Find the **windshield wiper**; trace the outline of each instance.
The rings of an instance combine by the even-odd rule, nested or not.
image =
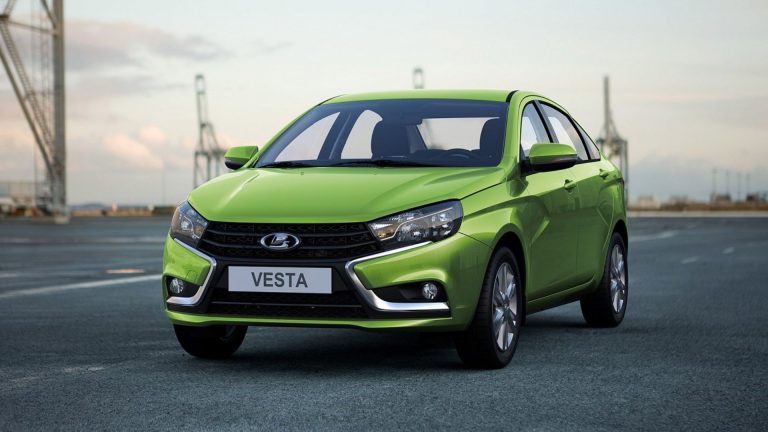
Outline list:
[[[314,167],[318,167],[318,165],[311,164],[303,162],[291,161],[283,161],[279,162],[274,162],[265,164],[256,168],[293,168]]]
[[[340,166],[371,166],[394,167],[436,167],[440,165],[426,163],[414,161],[387,159],[373,159],[371,160],[362,160],[341,162],[330,165],[335,167]]]

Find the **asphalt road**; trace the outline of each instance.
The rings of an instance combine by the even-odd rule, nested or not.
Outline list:
[[[393,430],[767,430],[768,419],[768,218],[694,218],[650,219],[631,220],[629,309],[624,323],[617,329],[586,328],[576,303],[530,316],[513,362],[504,370],[476,371],[463,369],[448,339],[336,329],[251,328],[240,351],[229,361],[213,362],[194,359],[181,350],[163,313],[156,274],[160,272],[162,242],[168,219],[108,219],[76,220],[67,227],[0,221],[0,431],[41,430]]]

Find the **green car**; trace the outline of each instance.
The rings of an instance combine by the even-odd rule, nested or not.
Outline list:
[[[175,212],[165,247],[162,285],[166,312],[184,351],[202,358],[227,358],[239,348],[248,326],[354,327],[358,329],[452,333],[461,360],[469,367],[503,368],[513,357],[526,315],[577,300],[588,324],[599,327],[618,326],[626,313],[628,284],[627,253],[628,236],[622,175],[566,111],[550,99],[530,92],[485,90],[416,90],[339,96],[314,106],[278,133],[265,147],[234,147],[225,154],[226,164],[232,171],[196,188]]]

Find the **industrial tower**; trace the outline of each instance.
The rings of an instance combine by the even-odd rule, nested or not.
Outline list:
[[[199,74],[195,76],[195,85],[197,101],[198,129],[199,129],[198,144],[194,154],[194,177],[193,184],[195,188],[213,178],[220,175],[223,162],[224,151],[219,145],[215,134],[213,125],[209,119],[205,79],[203,75]]]
[[[17,0],[8,0],[0,11],[0,57],[14,92],[32,132],[45,168],[46,179],[43,191],[38,191],[38,204],[53,215],[58,222],[66,222],[68,218],[66,194],[65,101],[63,0],[30,0],[30,22],[19,22],[11,16]],[[31,52],[27,55],[22,55],[12,34],[11,27],[31,32],[33,36],[30,43]]]
[[[413,88],[416,89],[423,89],[424,87],[424,72],[422,68],[420,67],[416,67],[413,71]]]
[[[624,180],[625,196],[625,200],[629,199],[628,189],[629,185],[628,172],[628,142],[620,136],[614,123],[610,106],[609,91],[609,79],[606,75],[604,78],[604,124],[601,130],[599,138],[596,141],[607,158],[620,168]]]

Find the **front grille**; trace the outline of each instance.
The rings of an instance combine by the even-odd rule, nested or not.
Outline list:
[[[349,259],[377,252],[381,248],[364,223],[332,224],[261,224],[210,222],[200,242],[200,249],[216,256],[231,258],[296,259]],[[274,232],[284,232],[298,236],[301,241],[299,247],[288,251],[271,251],[261,246],[260,241],[262,237]]]
[[[215,291],[208,310],[213,314],[272,317],[344,319],[367,318],[365,311],[352,291],[336,291],[331,294],[299,294],[231,292],[224,290]]]

